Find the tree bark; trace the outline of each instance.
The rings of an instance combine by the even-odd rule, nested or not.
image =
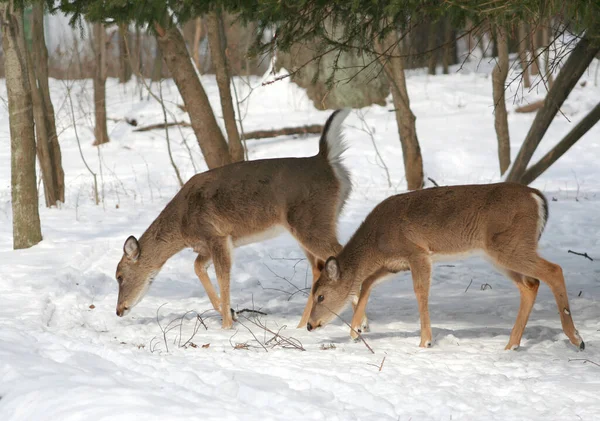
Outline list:
[[[52,101],[50,96],[48,62],[48,53],[45,41],[44,30],[44,3],[41,1],[36,1],[32,7],[32,23],[31,27],[32,41],[32,45],[31,56],[35,71],[35,77],[41,98],[43,110],[43,118],[47,132],[48,146],[54,190],[56,199],[64,203],[65,199],[64,172],[62,166],[62,156],[55,123],[55,113]],[[57,205],[55,201],[50,205]],[[47,199],[46,204],[50,206]],[[35,88],[36,84],[30,87]]]
[[[455,45],[454,45],[456,41],[452,41],[455,39],[455,31],[453,30],[451,21],[447,18],[443,19],[444,32],[444,36],[443,59],[443,74],[449,74],[449,65],[455,64],[456,49]]]
[[[528,35],[530,44],[532,57],[531,58],[531,75],[539,75],[540,71],[539,61],[537,55],[537,51],[539,47],[538,36],[539,28],[536,26],[533,30],[533,27]]]
[[[591,62],[596,54],[600,51],[600,46],[592,43],[588,37],[584,36],[578,42],[570,54],[560,71],[552,87],[549,91],[542,108],[537,112],[536,116],[510,171],[507,181],[520,182],[522,176],[525,172],[527,166],[532,156],[551,123],[554,117],[563,103]]]
[[[600,102],[561,140],[561,141],[542,158],[525,172],[521,178],[522,184],[529,184],[532,182],[544,172],[563,155],[586,133],[600,120]]]
[[[11,186],[13,225],[13,249],[29,248],[42,240],[41,230],[38,209],[38,195],[36,185],[36,175],[35,162],[36,156],[34,126],[31,93],[28,76],[26,53],[20,46],[24,46],[23,21],[22,10],[16,10],[13,1],[5,3],[0,3],[0,15],[3,19],[1,27],[8,100],[9,118],[11,142]]]
[[[527,58],[527,39],[528,39],[524,23],[520,23],[518,27],[518,33],[519,43],[518,41],[519,58],[522,70],[522,74],[523,82],[525,88],[530,88],[531,85],[529,73],[529,66]]]
[[[498,152],[500,171],[502,176],[510,165],[510,141],[505,98],[505,84],[508,72],[509,62],[507,36],[506,30],[499,25],[496,29],[496,41],[498,45],[498,61],[492,72],[493,94],[495,122],[495,130],[497,135],[498,145]]]
[[[107,129],[106,96],[106,80],[107,76],[106,55],[106,46],[105,39],[106,35],[104,26],[99,23],[95,23],[93,27],[94,33],[94,46],[96,59],[95,72],[93,81],[94,93],[95,117],[95,128],[94,130],[95,140],[93,144],[96,146],[109,142]]]
[[[211,53],[216,72],[216,79],[219,91],[222,112],[228,140],[229,150],[232,162],[244,161],[244,149],[239,134],[235,117],[235,113],[231,93],[231,84],[228,61],[226,56],[227,42],[224,31],[222,17],[220,11],[212,11],[207,16],[207,30]]]
[[[165,59],[168,68],[177,86],[189,115],[191,123],[201,150],[209,168],[216,168],[230,163],[231,161],[226,142],[216,120],[208,98],[195,70],[183,38],[178,29],[171,23],[169,28],[164,28],[156,22],[154,26],[159,47]]]
[[[402,151],[408,190],[416,190],[422,188],[424,181],[422,157],[416,131],[416,117],[411,111],[404,71],[404,65],[400,50],[398,38],[396,32],[390,32],[384,39],[380,48],[380,53],[386,52],[390,55],[394,55],[397,57],[388,57],[380,56],[384,69],[385,73],[389,80],[391,88]]]
[[[542,44],[545,48],[544,55],[544,77],[546,78],[548,89],[552,87],[554,80],[550,63],[550,49],[551,43],[550,36],[551,24],[551,20],[549,19],[544,22],[542,29]]]
[[[162,71],[163,55],[161,50],[159,46],[157,44],[157,50],[156,48],[151,74],[151,81],[154,82],[160,81],[162,78]]]
[[[120,25],[119,28],[118,38],[119,40],[119,82],[124,83],[128,82],[132,78],[132,73],[131,64],[126,46],[126,44],[131,44],[130,39],[131,39],[129,31],[126,25]]]

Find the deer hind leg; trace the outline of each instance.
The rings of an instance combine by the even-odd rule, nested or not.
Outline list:
[[[428,298],[430,289],[432,265],[429,255],[417,255],[410,259],[409,264],[413,280],[413,285],[418,304],[420,314],[421,334],[421,338],[420,347],[432,347],[432,335],[428,304]]]
[[[221,312],[220,307],[220,301],[217,293],[214,288],[206,269],[206,266],[210,258],[200,255],[199,254],[195,261],[194,266],[195,272],[202,284],[210,300],[213,307],[216,311]]]
[[[211,242],[210,249],[219,285],[221,300],[222,328],[227,329],[231,328],[233,324],[233,320],[230,305],[230,274],[232,261],[231,257],[232,243],[230,237],[216,239]]]
[[[524,276],[514,271],[507,271],[507,275],[517,286],[520,292],[520,305],[515,324],[511,332],[509,341],[505,349],[508,350],[513,350],[518,348],[526,325],[536,298],[540,282],[539,280]]]
[[[571,314],[563,273],[561,267],[540,257],[536,252],[529,249],[515,249],[512,253],[508,254],[500,253],[495,257],[502,266],[531,278],[540,280],[546,283],[550,288],[555,298],[561,320],[562,327],[564,332],[572,344],[583,350],[585,345],[577,330],[575,329]]]

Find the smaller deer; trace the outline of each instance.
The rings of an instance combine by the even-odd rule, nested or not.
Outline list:
[[[540,191],[519,184],[499,183],[500,184],[439,187],[392,196],[376,206],[337,256],[328,258],[318,280],[312,284],[313,305],[307,325],[309,331],[323,326],[340,313],[351,297],[359,296],[351,324],[351,336],[356,340],[370,293],[377,282],[387,275],[407,270],[411,271],[420,314],[421,332],[420,347],[431,347],[432,339],[428,303],[433,259],[445,255],[455,256],[474,251],[481,251],[516,284],[520,292],[520,307],[506,349],[514,349],[518,347],[537,294],[540,279],[548,285],[555,296],[564,332],[573,344],[583,350],[586,346],[574,326],[561,267],[540,257],[537,252],[538,241],[544,229],[548,215],[547,201]]]
[[[124,242],[124,254],[117,267],[116,276],[119,286],[116,314],[123,317],[143,298],[153,280],[168,259],[186,247],[199,253],[194,265],[196,274],[204,287],[214,308],[222,314],[224,328],[230,328],[233,322],[230,310],[230,272],[234,247],[272,237],[284,230],[289,231],[300,243],[312,268],[314,281],[318,277],[325,259],[341,249],[336,233],[337,219],[352,189],[349,173],[342,163],[341,156],[345,149],[341,126],[350,109],[336,110],[326,122],[319,144],[319,152],[315,156],[303,158],[284,158],[239,162],[195,175],[186,183],[138,240],[132,235]],[[205,267],[211,260],[214,264],[221,296],[216,293]],[[312,304],[310,294],[299,327],[306,325]]]

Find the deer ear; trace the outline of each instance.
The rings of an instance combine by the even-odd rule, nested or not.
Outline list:
[[[134,236],[129,236],[131,237],[128,237],[124,244],[123,249],[125,255],[130,259],[134,261],[136,261],[138,258],[140,254],[140,249],[139,244],[137,240]]]
[[[338,262],[336,258],[334,257],[329,257],[325,263],[325,265],[324,269],[326,272],[329,278],[333,281],[338,281],[340,278],[340,270]]]

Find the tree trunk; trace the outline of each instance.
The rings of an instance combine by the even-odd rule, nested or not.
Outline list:
[[[199,52],[200,46],[200,42],[203,37],[203,26],[201,17],[197,17],[195,21],[195,30],[193,46],[193,59],[197,69],[201,74],[200,50]]]
[[[228,61],[226,56],[227,42],[225,36],[221,14],[218,10],[207,14],[208,39],[210,44],[211,54],[216,72],[216,78],[218,86],[223,117],[228,139],[229,151],[232,162],[244,161],[244,149],[239,136],[231,93],[231,85]]]
[[[132,78],[132,73],[131,64],[126,46],[131,44],[130,39],[131,39],[129,31],[126,25],[120,25],[119,28],[118,38],[119,40],[119,82],[124,83],[128,82]]]
[[[551,39],[550,41],[551,20],[549,19],[544,22],[542,30],[542,44],[545,48],[544,55],[544,77],[546,78],[548,89],[552,87],[554,80],[550,63],[550,54]]]
[[[33,4],[32,11],[32,23],[31,27],[32,41],[32,60],[35,65],[35,77],[41,98],[43,110],[43,118],[47,132],[48,144],[48,152],[50,159],[51,169],[54,186],[54,196],[60,201],[64,203],[65,199],[64,172],[62,166],[62,156],[57,134],[54,109],[50,94],[48,79],[49,75],[48,66],[48,53],[45,41],[43,17],[44,17],[44,2],[38,1]],[[56,204],[55,200],[52,205]],[[35,88],[35,84],[31,88]],[[46,203],[48,206],[48,199]]]
[[[106,35],[104,26],[99,23],[95,23],[93,27],[94,33],[94,46],[96,59],[95,72],[93,81],[94,93],[95,117],[95,126],[94,130],[95,140],[93,144],[96,146],[109,142],[107,129],[106,96],[106,80],[107,76],[106,55],[106,48],[105,39]]]
[[[506,181],[519,182],[532,156],[551,123],[554,117],[565,100],[600,49],[599,45],[591,43],[589,38],[584,35],[578,42],[567,58],[545,100],[544,105],[537,113],[533,123],[514,162],[513,166]]]
[[[538,61],[537,53],[539,46],[538,37],[539,27],[536,26],[535,28],[529,27],[532,28],[529,34],[529,39],[532,57],[531,58],[531,75],[538,75],[540,72],[539,59]]]
[[[455,64],[456,60],[455,61],[456,52],[455,41],[453,41],[455,38],[455,33],[452,27],[451,20],[447,18],[443,20],[444,30],[444,38],[443,57],[442,61],[443,67],[443,74],[449,74],[449,65]]]
[[[34,126],[31,93],[28,77],[26,54],[20,47],[25,45],[23,30],[23,23],[22,10],[15,11],[15,4],[11,1],[6,3],[0,3],[0,16],[4,17],[1,27],[8,100],[9,118],[11,142],[11,186],[13,225],[13,249],[29,248],[42,240],[41,230],[38,209],[38,195],[36,185],[36,173],[35,162],[36,156]]]
[[[162,78],[162,71],[163,55],[161,50],[159,46],[157,45],[154,58],[151,75],[151,81],[154,82],[160,81]]]
[[[436,47],[438,46],[437,40],[438,34],[438,26],[436,22],[430,20],[428,31],[428,37],[427,50],[429,55],[428,62],[428,75],[436,75],[437,62],[438,58],[438,51]]]
[[[231,161],[226,142],[216,120],[208,98],[195,70],[183,38],[178,29],[171,23],[167,30],[156,22],[154,26],[159,47],[165,59],[168,68],[177,86],[189,115],[192,126],[201,150],[209,168],[216,168],[230,163]]]
[[[600,103],[598,103],[593,110],[588,113],[561,141],[542,158],[525,172],[521,178],[522,184],[530,184],[571,148],[574,144],[600,120]]]
[[[524,23],[520,23],[518,27],[518,33],[519,43],[518,41],[519,58],[522,70],[522,74],[523,82],[525,88],[530,88],[531,85],[529,73],[529,67],[527,57],[527,35]]]
[[[492,72],[493,94],[495,122],[495,130],[497,135],[498,145],[498,155],[501,175],[504,174],[510,165],[510,142],[505,99],[505,82],[507,77],[509,65],[507,35],[506,30],[499,25],[496,29],[496,41],[498,45],[498,61]]]
[[[408,190],[416,190],[422,188],[424,182],[422,157],[416,131],[416,118],[411,109],[407,89],[404,71],[404,65],[397,35],[395,32],[390,32],[385,38],[379,52],[387,51],[387,54],[397,56],[395,57],[380,57],[383,65],[385,73],[389,80],[391,88],[402,151]]]

